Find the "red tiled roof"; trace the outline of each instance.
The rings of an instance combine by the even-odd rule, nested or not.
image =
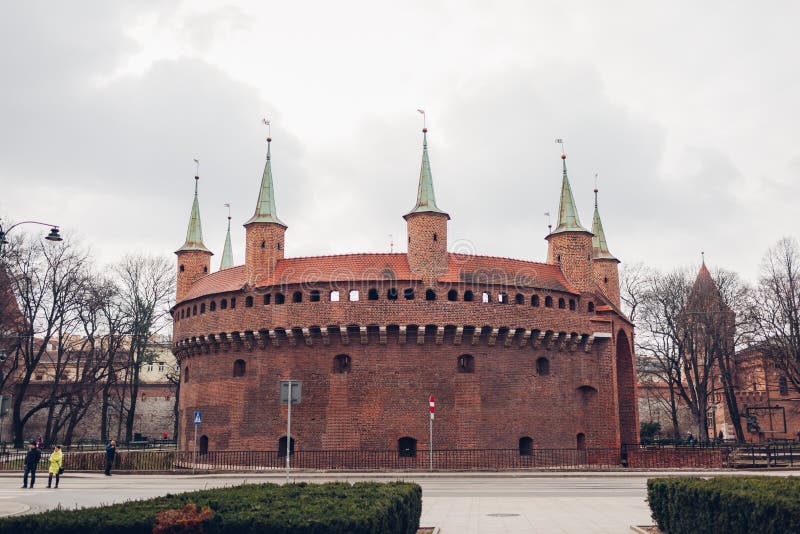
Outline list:
[[[340,255],[293,258],[279,260],[275,272],[268,278],[259,282],[257,286],[287,285],[300,283],[393,280],[414,281],[422,279],[410,271],[406,253],[364,253]],[[558,266],[506,258],[450,254],[448,270],[438,279],[442,282],[458,283],[495,284],[524,287],[534,287],[574,293],[579,293],[566,279]],[[204,276],[191,286],[184,300],[188,300],[210,294],[232,291],[242,288],[245,283],[245,266],[238,266]]]

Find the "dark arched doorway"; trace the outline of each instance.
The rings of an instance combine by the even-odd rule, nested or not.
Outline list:
[[[618,403],[621,445],[638,443],[638,433],[636,411],[635,372],[629,339],[624,330],[619,330],[616,341],[616,362]]]

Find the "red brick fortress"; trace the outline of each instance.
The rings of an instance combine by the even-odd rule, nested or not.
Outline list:
[[[302,403],[292,407],[293,450],[402,450],[428,449],[429,394],[436,397],[435,449],[517,449],[523,454],[537,448],[611,448],[638,441],[638,424],[632,344],[634,327],[619,309],[618,260],[609,253],[596,205],[592,232],[580,226],[564,162],[558,226],[548,236],[548,263],[449,253],[447,239],[449,215],[436,206],[425,132],[416,206],[407,215],[408,253],[284,258],[285,224],[276,215],[269,145],[255,214],[246,223],[246,263],[210,273],[210,252],[203,244],[196,190],[186,242],[178,251],[178,295],[174,309],[174,351],[181,365],[179,440],[182,450],[193,448],[193,412],[202,411],[200,450],[278,450],[286,447],[287,407],[279,403],[280,380],[302,381]]]

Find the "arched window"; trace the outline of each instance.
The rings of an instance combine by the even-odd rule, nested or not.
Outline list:
[[[378,300],[379,298],[378,290],[374,288],[372,288],[368,290],[368,300]]]
[[[589,302],[587,307],[589,312],[594,312],[595,310],[595,305],[593,302]]]
[[[412,288],[408,288],[404,289],[404,296],[405,300],[414,300],[415,296],[414,289]]]
[[[180,272],[184,272],[185,271],[185,267],[182,263],[179,267]]]
[[[458,292],[454,289],[452,289],[448,291],[447,297],[448,301],[457,301],[458,297]]]
[[[524,304],[525,299],[523,294],[517,293],[515,299],[515,303],[519,305]]]
[[[205,303],[201,303],[200,308],[200,313],[203,314],[204,314],[206,310],[206,306]]]
[[[474,295],[472,291],[470,290],[466,290],[463,296],[463,300],[466,302],[472,302],[474,299]]]
[[[193,316],[197,315],[197,306],[195,303],[192,308],[192,314]]]
[[[536,360],[536,370],[538,375],[541,376],[549,375],[550,371],[550,367],[549,360],[545,357],[541,357]]]
[[[573,311],[576,309],[576,302],[574,299],[570,299],[569,302],[569,309]]]
[[[184,372],[183,379],[184,383],[188,383],[189,381],[189,368],[188,366],[184,368]]]
[[[425,300],[430,301],[435,301],[436,299],[436,294],[434,290],[432,289],[427,289],[425,295]]]
[[[285,295],[282,293],[276,293],[274,296],[274,303],[277,305],[281,305],[285,303]]]
[[[245,307],[253,307],[253,297],[251,296],[247,296],[245,299]]]
[[[333,290],[335,291],[331,291],[329,295],[331,303],[332,302],[338,302],[340,299],[340,295],[339,291]]]
[[[287,439],[285,435],[279,439],[278,446],[278,457],[286,457],[287,451]],[[295,439],[291,437],[289,444],[289,457],[293,456],[295,452]]]
[[[437,233],[434,233],[433,236],[433,241],[436,242],[438,241],[438,237]]]
[[[787,396],[789,392],[788,389],[788,382],[786,377],[785,376],[781,376],[780,378],[779,376],[779,395],[782,396]]]
[[[216,311],[216,303],[215,301],[211,301],[209,305],[209,309],[211,312]]]
[[[245,375],[246,369],[246,362],[242,359],[237,359],[233,365],[233,377],[241,377]]]
[[[263,304],[266,305],[270,305],[271,303],[271,294],[269,293],[263,295]]]
[[[483,292],[482,295],[482,300],[481,298],[482,303],[489,303],[491,299],[491,297],[489,293],[487,292]]]
[[[292,300],[293,303],[301,303],[303,299],[303,295],[301,291],[297,291],[293,293]]]
[[[531,298],[531,306],[535,307],[539,307],[540,305],[540,300],[538,295],[533,295]]]
[[[233,309],[236,307],[236,299],[237,298],[233,297],[230,300],[230,308]]]
[[[333,372],[339,374],[345,373],[349,373],[351,369],[351,360],[350,356],[344,354],[340,354],[335,357],[333,363]]]
[[[180,312],[180,317],[182,320],[185,316],[184,309],[181,309]]]
[[[319,290],[312,290],[310,293],[309,297],[309,301],[312,302],[320,302],[321,299]]]
[[[406,436],[398,439],[398,453],[400,457],[415,457],[416,455],[417,440],[411,437]]]
[[[360,294],[358,290],[350,290],[349,293],[349,301],[354,302],[359,301],[360,297]]]
[[[203,267],[203,272],[206,273],[208,272],[208,267],[206,266]]]
[[[533,439],[527,435],[523,437],[519,438],[519,456],[531,456],[533,447]]]
[[[458,357],[457,363],[458,365],[458,372],[463,373],[474,373],[475,368],[474,359],[472,355],[465,354]]]
[[[588,385],[584,385],[577,388],[583,401],[587,402],[591,400],[595,397],[597,393],[597,389]]]
[[[578,433],[576,437],[576,448],[579,450],[585,450],[586,448],[586,438],[584,433]]]
[[[553,306],[553,300],[551,296],[546,296],[545,299],[545,307],[552,308]]]
[[[564,309],[566,306],[565,299],[563,298],[559,298],[558,301],[558,308],[560,309]]]
[[[199,451],[198,451],[200,455],[205,455],[208,453],[209,449],[209,440],[208,436],[204,435],[202,435],[199,440]]]
[[[509,299],[507,293],[502,292],[498,294],[498,303],[507,304],[509,303]]]
[[[387,292],[387,300],[397,300],[398,298],[398,292],[396,288],[389,288]]]

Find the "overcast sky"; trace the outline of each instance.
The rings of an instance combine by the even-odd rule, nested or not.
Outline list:
[[[800,3],[727,1],[620,2],[474,2],[470,1],[328,2],[112,2],[18,2],[6,8],[0,22],[0,212],[3,221],[33,219],[56,223],[91,247],[100,263],[115,261],[127,252],[170,254],[183,243],[192,198],[195,157],[200,159],[200,201],[205,243],[216,254],[211,263],[217,268],[224,239],[226,203],[232,203],[234,258],[243,263],[244,223],[254,211],[265,154],[264,116],[272,120],[273,166],[278,214],[288,225],[287,256],[389,251],[390,236],[405,251],[405,221],[400,217],[414,206],[421,153],[421,118],[416,108],[427,110],[430,156],[438,206],[450,214],[450,247],[481,254],[545,261],[546,212],[557,213],[561,163],[555,137],[565,138],[570,178],[584,226],[591,226],[594,174],[599,172],[600,208],[611,251],[625,263],[645,262],[664,269],[698,262],[703,249],[710,266],[736,270],[752,280],[765,250],[783,236],[799,236],[800,160],[800,67],[797,28]]]

